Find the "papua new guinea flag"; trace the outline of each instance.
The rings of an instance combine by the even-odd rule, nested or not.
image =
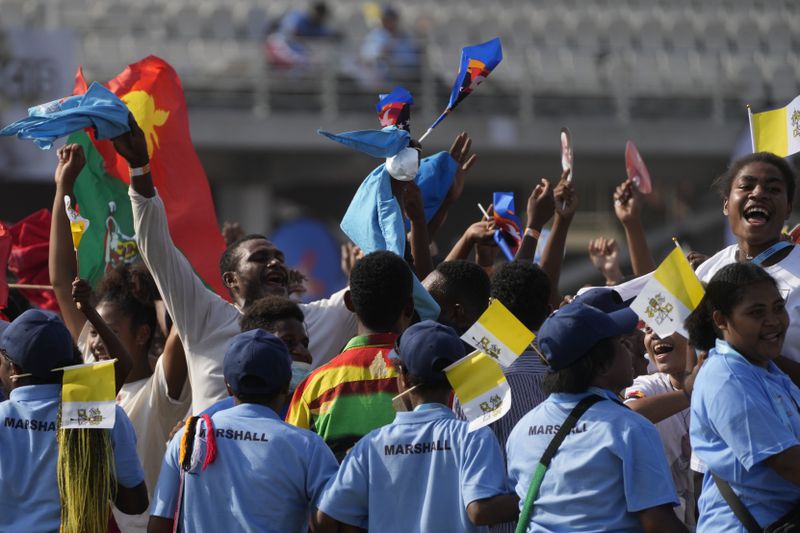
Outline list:
[[[413,98],[410,92],[401,86],[396,86],[391,93],[379,95],[379,101],[376,105],[376,109],[380,121],[381,127],[394,126],[410,132],[410,108],[413,103]]]
[[[522,240],[520,219],[516,216],[514,206],[514,194],[510,192],[496,192],[493,194],[494,206],[494,221],[498,229],[495,231],[494,238],[500,248],[509,261],[513,260]]]
[[[487,78],[493,70],[502,60],[502,46],[499,36],[487,42],[463,48],[460,62],[459,71],[453,86],[447,108],[437,119],[431,127],[435,128],[442,119],[464,99],[475,90],[479,84]]]
[[[187,258],[206,285],[224,298],[228,297],[218,273],[218,260],[225,246],[218,224],[207,178],[191,142],[186,104],[181,83],[174,69],[161,58],[150,56],[131,65],[105,85],[127,105],[145,134],[154,183],[165,206],[171,236],[175,244]],[[130,262],[140,258],[133,237],[132,211],[127,191],[130,180],[127,162],[117,154],[110,141],[99,141],[85,131],[72,134],[67,142],[82,144],[86,157],[86,164],[76,183],[75,193],[81,214],[92,222],[79,247],[80,275],[95,284],[109,268],[123,262]],[[80,68],[76,76],[75,95],[87,91],[87,83]]]

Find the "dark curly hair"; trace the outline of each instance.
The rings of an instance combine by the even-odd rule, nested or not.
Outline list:
[[[468,305],[471,311],[480,313],[486,309],[490,295],[490,280],[485,271],[475,263],[462,260],[445,261],[436,266],[435,270],[441,275],[441,291],[444,297],[449,300],[461,301]]]
[[[769,152],[757,152],[742,157],[734,161],[727,170],[713,181],[712,186],[723,199],[727,199],[730,193],[733,181],[742,169],[750,163],[764,163],[769,164],[777,168],[781,175],[786,185],[786,190],[789,203],[793,202],[796,186],[796,174],[790,163],[778,156]]]
[[[355,312],[362,324],[373,331],[388,331],[396,323],[405,307],[411,299],[412,291],[412,273],[405,260],[392,252],[378,251],[366,255],[355,264],[350,275],[350,293]]]
[[[240,327],[242,332],[257,329],[262,329],[268,331],[273,331],[275,322],[293,317],[303,323],[304,315],[298,304],[288,298],[274,295],[270,295],[255,301],[254,303],[248,306],[240,320]]]
[[[548,314],[548,307],[551,291],[551,283],[546,273],[537,264],[519,261],[513,261],[503,265],[500,269],[495,272],[491,280],[491,296],[499,300],[516,317],[528,328],[532,330],[538,330]]]
[[[705,294],[698,306],[685,321],[685,326],[689,334],[689,342],[696,348],[707,351],[714,347],[717,338],[722,338],[714,323],[712,317],[714,310],[719,311],[725,316],[730,316],[733,309],[742,299],[746,288],[759,283],[768,282],[777,287],[775,280],[762,268],[751,263],[735,263],[724,266],[716,273],[707,284]]]
[[[98,303],[109,303],[116,306],[130,317],[132,326],[137,327],[144,325],[149,326],[151,335],[147,345],[151,342],[156,329],[157,320],[155,305],[155,301],[161,299],[153,277],[144,264],[139,262],[132,264],[121,264],[106,273],[99,283],[96,290]]]

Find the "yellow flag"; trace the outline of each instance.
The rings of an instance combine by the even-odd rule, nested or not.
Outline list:
[[[113,428],[115,419],[116,409],[115,403],[116,395],[114,367],[115,360],[73,366],[64,368],[62,387],[61,428]]]
[[[74,249],[77,251],[81,240],[85,232],[89,226],[89,220],[79,215],[72,207],[70,197],[65,195],[64,199],[67,215],[69,219],[72,238]]]
[[[704,294],[704,289],[681,249],[676,247],[657,268],[650,279],[630,306],[633,311],[662,338],[667,336],[678,330],[683,328],[683,323],[689,315],[699,304]]]
[[[767,151],[783,157],[800,152],[800,96],[798,96],[785,107],[760,113],[751,113],[748,108],[751,130],[751,138],[754,152]]]
[[[511,391],[501,367],[494,359],[477,350],[444,369],[446,375],[453,388],[456,395],[469,422],[469,432],[489,424],[499,419],[507,413],[511,406]]]
[[[531,343],[536,336],[527,328],[497,299],[493,299],[486,310],[477,321],[461,338],[470,345],[497,360],[504,366],[510,365]]]

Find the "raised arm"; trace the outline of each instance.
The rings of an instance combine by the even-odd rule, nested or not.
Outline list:
[[[624,278],[619,263],[619,249],[616,240],[612,238],[601,237],[590,240],[588,247],[588,252],[590,260],[594,266],[603,276],[607,286],[612,286],[621,283]]]
[[[655,270],[656,266],[648,246],[640,216],[641,202],[641,194],[633,183],[628,180],[617,187],[613,195],[615,214],[623,226],[625,233],[630,255],[632,268],[635,276],[641,276]]]
[[[448,211],[458,200],[462,194],[466,175],[474,163],[477,158],[477,154],[470,155],[471,139],[466,132],[462,132],[455,139],[449,151],[450,156],[457,162],[457,169],[451,186],[441,206],[428,223],[428,233],[431,240],[446,219]]]
[[[460,260],[468,260],[471,250],[479,243],[484,243],[493,242],[495,227],[493,221],[487,221],[484,219],[469,226],[453,247],[446,257],[445,261]]]
[[[554,214],[555,206],[555,201],[549,180],[541,179],[539,183],[533,189],[528,199],[527,206],[527,222],[525,231],[519,248],[516,255],[515,259],[525,261],[532,262],[534,258],[538,240],[538,236],[544,226]]]
[[[100,337],[109,356],[118,360],[114,366],[115,373],[116,391],[118,393],[125,381],[133,366],[132,357],[114,332],[105,322],[90,302],[92,290],[87,281],[76,278],[72,284],[72,306],[77,309],[89,322]]]
[[[124,134],[114,139],[113,144],[116,151],[127,161],[130,168],[139,170],[140,175],[131,176],[131,187],[139,194],[147,198],[152,198],[155,194],[155,189],[149,167],[149,155],[147,149],[146,139],[142,131],[136,122],[132,114],[129,114],[129,118],[130,132]]]
[[[174,324],[165,342],[164,350],[162,354],[164,374],[167,386],[167,393],[172,400],[179,400],[187,380],[188,371],[185,352],[176,327],[175,328]]]
[[[57,153],[58,163],[55,173],[56,190],[53,203],[50,232],[48,266],[50,279],[63,319],[76,343],[87,319],[75,306],[72,296],[72,281],[77,277],[77,269],[75,253],[73,246],[69,222],[64,203],[64,197],[69,196],[74,204],[74,184],[85,163],[85,157],[82,147],[76,143],[60,148]]]
[[[573,186],[567,179],[569,175],[569,170],[565,170],[562,174],[561,179],[554,192],[555,208],[556,213],[551,232],[542,255],[542,268],[548,276],[552,287],[550,299],[550,303],[555,309],[560,304],[561,298],[558,287],[566,240],[570,224],[577,209],[578,201],[577,194]]]
[[[411,251],[414,261],[414,269],[419,279],[424,279],[433,269],[433,265],[430,250],[430,244],[421,191],[416,183],[410,181],[403,183],[397,182],[403,190],[402,199],[403,210],[410,221],[411,228],[409,236]]]

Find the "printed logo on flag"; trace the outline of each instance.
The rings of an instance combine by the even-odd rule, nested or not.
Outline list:
[[[792,133],[794,138],[800,137],[800,109],[795,109],[792,114],[791,117]]]
[[[114,364],[116,360],[111,360],[78,365],[63,368],[63,374],[61,400],[61,429],[110,429],[114,427],[116,412],[116,403]]]
[[[454,107],[475,90],[479,84],[483,82],[489,75],[491,71],[486,66],[484,62],[474,58],[469,60],[466,72],[459,91],[459,94],[453,106]]]
[[[704,289],[680,248],[676,247],[657,268],[629,307],[651,328],[662,338],[683,330],[683,323],[699,304],[704,294]]]
[[[444,369],[448,380],[452,385],[468,423],[468,431],[472,432],[501,418],[510,410],[512,400],[510,387],[501,368],[497,362],[486,354],[476,350]]]
[[[661,325],[665,320],[674,321],[674,320],[671,314],[674,310],[672,303],[666,301],[665,297],[659,292],[648,300],[648,305],[645,309],[645,313],[659,325]]]
[[[124,234],[114,216],[116,209],[115,203],[109,201],[109,215],[106,220],[106,231],[104,241],[104,248],[105,272],[109,272],[121,264],[132,263],[140,259],[139,251],[133,236],[129,236]]]

